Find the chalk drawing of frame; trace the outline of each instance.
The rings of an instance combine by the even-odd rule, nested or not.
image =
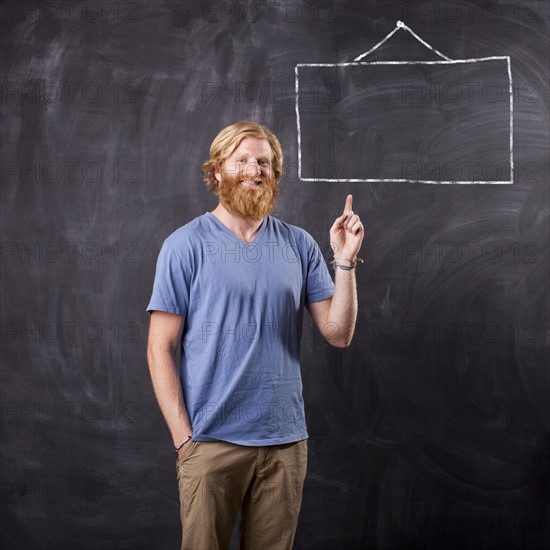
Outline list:
[[[397,21],[396,27],[377,44],[371,49],[357,57],[353,62],[335,63],[300,63],[295,66],[295,107],[297,126],[298,163],[298,176],[301,181],[354,182],[394,182],[440,184],[513,184],[514,180],[513,131],[513,88],[510,56],[495,56],[465,59],[451,59],[432,47],[401,21]],[[299,71],[300,67],[339,67],[369,65],[404,65],[409,64],[416,65],[459,64],[481,62],[492,60],[506,60],[508,77],[509,103],[509,149],[509,165],[510,180],[499,181],[485,180],[431,180],[400,178],[377,179],[373,178],[345,178],[347,179],[316,177],[302,177],[302,142],[300,112],[300,90]],[[399,29],[407,30],[415,39],[438,55],[443,60],[429,61],[387,61],[361,62],[360,60],[372,53],[388,40]]]

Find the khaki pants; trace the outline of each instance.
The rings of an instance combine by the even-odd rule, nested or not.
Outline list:
[[[192,441],[187,444],[188,448],[178,460],[176,465],[180,499],[180,514],[183,532],[181,550],[228,550],[233,526],[240,510],[241,514],[239,537],[241,550],[291,550],[297,525],[307,464],[307,439],[287,444],[266,446],[244,446],[223,441],[203,442]]]

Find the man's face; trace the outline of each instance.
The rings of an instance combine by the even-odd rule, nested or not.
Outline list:
[[[241,142],[237,148],[223,163],[220,169],[214,173],[219,183],[219,195],[221,203],[229,212],[238,217],[249,220],[261,220],[274,209],[279,192],[277,185],[273,178],[272,169],[272,152],[268,140],[246,137]]]

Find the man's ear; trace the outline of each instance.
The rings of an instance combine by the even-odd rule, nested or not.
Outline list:
[[[215,168],[214,173],[215,177],[218,182],[221,182],[222,177],[221,174],[221,167],[219,163],[218,163]]]

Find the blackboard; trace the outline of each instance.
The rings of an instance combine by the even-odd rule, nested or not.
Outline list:
[[[549,231],[548,2],[289,1],[205,2],[192,1],[2,2],[0,8],[2,54],[1,103],[1,488],[0,547],[7,550],[178,549],[181,535],[174,451],[152,388],[146,360],[147,314],[156,258],[164,239],[174,230],[216,206],[217,200],[201,180],[200,167],[218,130],[238,120],[254,120],[271,128],[281,141],[286,161],[276,217],[309,231],[330,261],[329,230],[350,192],[365,226],[361,265],[357,269],[359,311],[355,337],[349,349],[335,349],[323,340],[306,313],[301,353],[310,459],[295,547],[302,550],[388,548],[548,548],[549,392]],[[425,42],[452,59],[508,57],[511,80],[499,68],[423,71],[398,77],[379,66],[374,72],[312,77],[316,93],[300,106],[305,138],[299,159],[296,74],[298,64],[346,64],[372,49],[394,29],[399,20]],[[402,27],[362,61],[442,59]],[[513,160],[509,165],[508,132],[513,123]],[[421,115],[403,115],[405,100]],[[462,184],[450,164],[460,164]],[[355,90],[360,101],[349,104]]]

